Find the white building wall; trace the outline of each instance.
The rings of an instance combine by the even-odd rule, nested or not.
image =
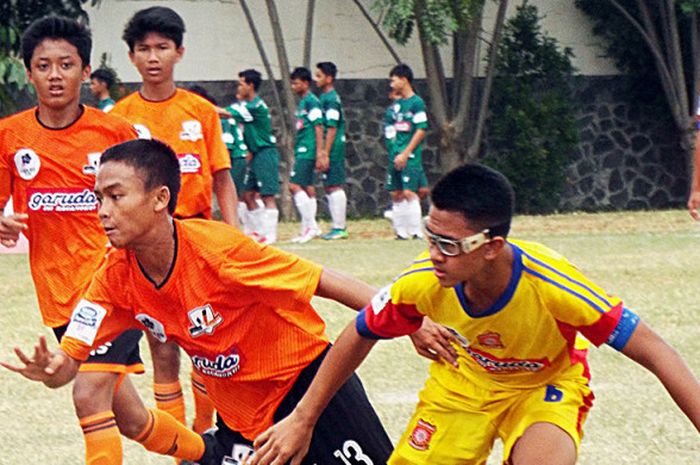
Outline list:
[[[126,44],[121,40],[122,29],[130,17],[138,10],[156,5],[172,7],[184,18],[187,30],[184,42],[186,53],[176,70],[176,79],[183,81],[236,80],[238,71],[252,67],[262,70],[263,66],[249,28],[238,0],[103,0],[98,7],[88,8],[94,40],[92,66],[97,67],[101,53],[107,52],[121,79],[127,82],[139,81],[139,76],[128,60]],[[384,78],[395,63],[391,56],[352,0],[316,0],[316,7],[311,62],[332,60],[339,66],[340,78]],[[596,49],[587,18],[574,7],[573,0],[531,0],[545,17],[543,27],[563,45],[571,47],[575,54],[574,64],[583,75],[616,74],[614,65],[600,56],[600,50]],[[276,0],[291,67],[300,65],[303,57],[303,42],[305,31],[306,0]],[[272,34],[264,0],[248,0],[248,5],[255,20],[276,76],[280,78]],[[416,41],[404,47],[394,44],[395,49],[403,61],[411,64],[417,77],[424,77],[420,47]],[[495,12],[494,4],[490,1],[484,24],[488,36]],[[508,14],[513,13],[518,2],[513,1]],[[374,0],[362,0],[368,9]]]

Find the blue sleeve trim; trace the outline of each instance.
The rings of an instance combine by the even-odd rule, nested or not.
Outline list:
[[[367,325],[365,316],[366,308],[360,311],[357,316],[355,322],[356,329],[359,335],[365,338],[374,340],[385,339],[380,336],[372,332]]]
[[[624,308],[618,324],[611,334],[606,343],[610,346],[619,351],[623,349],[636,329],[640,321],[640,317],[630,310],[626,308]]]

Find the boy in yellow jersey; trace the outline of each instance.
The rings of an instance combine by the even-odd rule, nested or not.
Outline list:
[[[137,11],[124,27],[123,38],[129,49],[129,57],[142,78],[142,88],[118,102],[111,112],[124,117],[134,125],[142,138],[154,138],[165,142],[175,150],[180,163],[182,178],[182,190],[175,213],[176,218],[212,218],[212,190],[216,196],[224,222],[237,226],[237,194],[230,175],[231,160],[223,140],[220,119],[213,105],[200,96],[186,90],[177,88],[174,79],[174,68],[184,55],[183,36],[186,28],[181,17],[170,8],[157,6]],[[150,336],[148,340],[154,362],[154,391],[158,407],[170,413],[184,423],[185,419],[185,405],[179,378],[179,347],[168,344],[160,344]],[[195,423],[200,430],[212,424],[213,408],[202,389],[202,380],[193,370],[192,375],[193,394],[195,401]]]
[[[377,339],[409,335],[427,316],[451,330],[456,337],[457,364],[433,363],[416,410],[388,463],[393,464],[485,465],[495,438],[503,439],[505,465],[539,464],[571,465],[576,462],[583,424],[593,401],[586,358],[588,342],[610,345],[655,374],[696,428],[700,431],[700,384],[681,357],[617,298],[605,292],[560,255],[540,244],[507,239],[513,212],[514,195],[508,180],[500,173],[480,165],[465,165],[445,175],[432,190],[432,206],[423,228],[430,247],[388,287],[384,288],[345,330],[329,352],[310,388],[290,416],[255,439],[256,454],[251,465],[296,462],[305,452],[308,439],[320,411],[337,388],[367,355]]]

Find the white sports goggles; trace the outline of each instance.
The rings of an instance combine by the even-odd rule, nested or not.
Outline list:
[[[477,249],[491,240],[489,234],[489,229],[485,229],[473,235],[457,240],[449,238],[436,234],[427,227],[428,217],[424,217],[422,223],[422,228],[426,238],[430,244],[436,246],[443,255],[451,257],[457,256],[463,253],[467,254]]]

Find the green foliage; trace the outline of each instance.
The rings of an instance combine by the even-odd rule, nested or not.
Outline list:
[[[31,91],[23,64],[19,56],[21,32],[34,20],[51,13],[77,18],[87,22],[87,13],[83,10],[82,5],[89,2],[93,5],[99,4],[100,0],[3,0],[0,4],[0,115],[6,115],[16,110],[15,100],[19,94],[25,91]]]
[[[505,24],[502,42],[498,50],[499,58],[492,96],[489,129],[491,145],[489,154],[483,161],[503,172],[511,181],[516,192],[517,211],[527,213],[546,213],[556,210],[565,179],[565,168],[578,140],[578,136],[570,96],[570,83],[574,70],[571,61],[572,53],[569,48],[560,50],[555,39],[547,36],[541,30],[537,9],[525,1],[517,10],[517,14]]]
[[[447,44],[451,34],[459,31],[463,32],[473,17],[482,10],[485,0],[375,0],[373,8],[382,12],[383,16],[383,25],[391,37],[401,45],[405,45],[411,37],[416,26],[416,18],[429,40],[435,44]]]

